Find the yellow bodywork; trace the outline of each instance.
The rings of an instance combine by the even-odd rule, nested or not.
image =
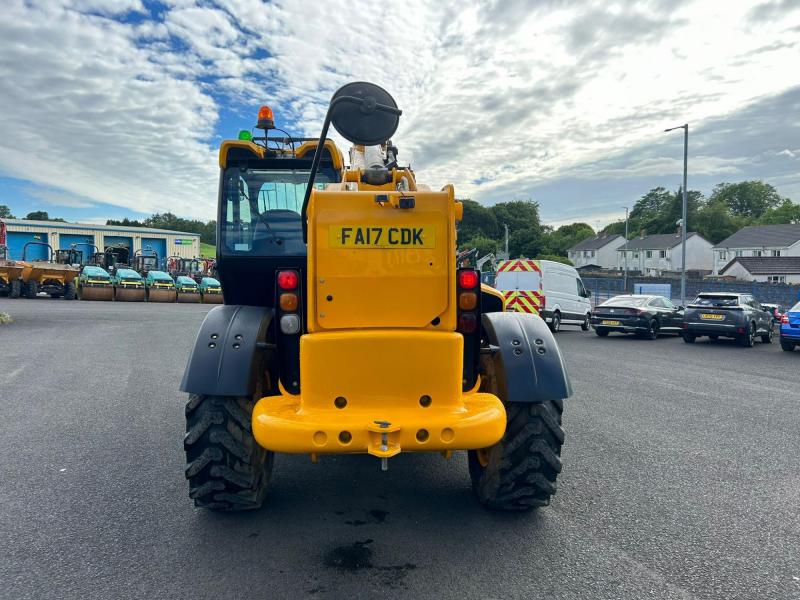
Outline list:
[[[49,283],[57,283],[61,285],[65,285],[73,281],[80,273],[79,269],[65,264],[53,263],[45,261],[21,261],[17,264],[22,264],[22,280],[26,283],[34,281],[40,284]]]
[[[358,183],[359,190],[313,190],[308,209],[308,241],[306,333],[300,340],[300,395],[291,395],[281,388],[281,395],[260,398],[253,411],[253,432],[259,444],[272,451],[315,454],[365,452],[385,459],[402,451],[443,451],[485,448],[499,441],[506,427],[504,404],[494,395],[473,390],[462,392],[463,336],[456,332],[456,221],[461,219],[462,205],[455,200],[452,185],[438,192],[418,190],[410,171],[393,171],[392,183],[385,186],[360,185],[357,172],[347,171],[344,180]],[[400,198],[414,198],[414,209],[400,209]],[[397,191],[397,185],[404,176],[409,191]]]
[[[13,281],[18,280],[21,276],[23,270],[23,266],[20,262],[2,259],[0,262],[0,281],[4,281],[9,284]]]

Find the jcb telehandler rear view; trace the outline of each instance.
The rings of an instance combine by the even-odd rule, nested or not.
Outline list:
[[[273,111],[262,106],[257,125],[265,137],[254,137],[248,130],[221,145],[217,262],[225,303],[209,312],[198,335],[180,388],[191,395],[186,408],[187,430],[184,441],[191,497],[197,506],[220,510],[255,509],[263,503],[275,453],[307,453],[314,460],[326,454],[367,453],[377,457],[384,471],[398,452],[467,451],[473,487],[480,501],[493,509],[518,510],[549,504],[560,468],[562,402],[572,391],[557,344],[539,316],[504,311],[502,295],[481,283],[479,271],[456,266],[456,232],[463,211],[450,185],[437,192],[418,184],[410,168],[397,166],[397,148],[391,143],[401,112],[388,92],[370,83],[346,84],[333,95],[320,138],[271,137]],[[349,168],[327,133],[330,124],[352,144]]]

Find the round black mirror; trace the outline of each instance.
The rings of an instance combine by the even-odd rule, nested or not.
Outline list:
[[[351,143],[368,146],[379,145],[391,138],[398,126],[401,112],[392,96],[384,89],[374,84],[366,82],[354,82],[342,86],[331,98],[331,122],[337,131]]]

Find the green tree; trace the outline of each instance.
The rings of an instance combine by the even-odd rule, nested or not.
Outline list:
[[[43,221],[62,222],[66,221],[62,218],[51,218],[47,211],[32,211],[27,214],[24,218],[26,220],[38,220]]]
[[[772,185],[761,181],[744,181],[737,183],[722,183],[717,185],[712,192],[711,201],[719,201],[724,203],[729,209],[732,215],[755,219],[762,217],[770,208],[776,208],[782,204],[784,200]]]
[[[549,254],[557,255],[563,257],[567,255],[567,250],[576,244],[583,240],[594,236],[595,233],[591,226],[582,222],[577,222],[567,225],[563,225],[554,231],[550,231],[545,234],[545,245]]]
[[[501,244],[496,240],[484,235],[478,234],[469,239],[464,243],[459,245],[459,250],[466,250],[474,248],[478,248],[478,258],[490,253],[497,253]]]
[[[459,226],[459,231],[458,236],[460,240],[467,240],[476,236],[482,236],[497,239],[498,235],[498,225],[496,217],[492,210],[472,200],[467,199],[462,201],[463,207],[463,216]]]
[[[536,256],[542,252],[543,248],[543,236],[541,227],[535,228],[519,229],[510,233],[509,238],[509,256],[517,258],[530,258]]]
[[[0,205],[0,218],[7,219],[13,219],[15,218],[13,214],[11,212],[11,208],[6,205]]]
[[[538,203],[530,200],[517,200],[509,202],[499,203],[492,206],[491,209],[495,217],[500,230],[502,230],[503,224],[508,225],[510,232],[520,231],[530,229],[540,230],[541,227],[539,213],[539,207]]]
[[[536,255],[536,259],[541,260],[548,260],[558,262],[572,266],[573,264],[569,259],[563,256],[558,255],[546,254],[541,254],[537,256]]]
[[[737,217],[731,214],[727,206],[722,201],[709,201],[703,205],[694,218],[689,222],[691,230],[695,231],[713,244],[718,243],[731,235],[747,224],[747,220],[743,217]]]
[[[767,209],[759,220],[759,224],[779,224],[800,223],[800,205],[793,202],[786,197],[779,206]]]

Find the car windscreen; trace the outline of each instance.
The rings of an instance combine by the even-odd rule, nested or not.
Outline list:
[[[301,211],[309,175],[309,170],[285,169],[281,170],[232,167],[224,171],[222,179],[221,236],[221,249],[224,254],[235,255],[278,256],[282,255],[295,256],[306,255],[306,246],[302,238]],[[315,189],[324,189],[327,183],[335,182],[334,170],[321,168],[315,179]]]
[[[793,306],[789,311],[790,312],[800,312],[800,302],[799,302]]]
[[[624,296],[612,298],[601,304],[600,306],[644,306],[648,302],[649,298],[645,297],[637,297]]]
[[[699,295],[692,304],[699,306],[714,307],[731,307],[738,306],[739,304],[738,296],[707,296]]]

